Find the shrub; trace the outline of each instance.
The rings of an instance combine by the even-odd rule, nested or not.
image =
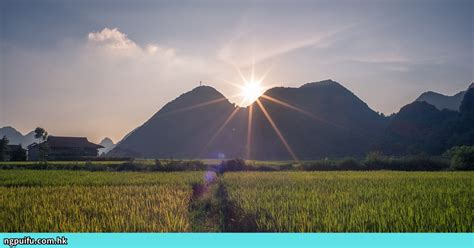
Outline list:
[[[131,159],[128,161],[118,165],[116,168],[117,171],[140,171],[141,169],[139,165],[132,159]]]
[[[415,171],[436,171],[446,169],[449,165],[441,160],[428,157],[424,156],[413,156],[404,158],[396,159],[391,159],[388,165],[388,169],[394,170]]]
[[[346,159],[337,164],[337,168],[340,170],[358,170],[363,169],[363,166],[356,160],[352,158],[348,158],[350,159]]]
[[[389,169],[390,165],[389,167],[390,162],[388,158],[380,152],[376,151],[374,151],[368,153],[364,162],[365,169],[372,170]]]
[[[108,168],[104,166],[99,164],[95,164],[90,161],[87,161],[84,165],[85,170],[92,171],[104,171]],[[74,165],[72,169],[75,170],[81,167],[78,165]]]
[[[151,169],[153,171],[163,171],[167,172],[176,171],[203,171],[207,169],[207,165],[202,162],[203,161],[193,160],[189,161],[173,160],[166,162],[156,159],[154,164]]]
[[[445,155],[451,158],[451,161],[450,168],[454,170],[474,170],[474,146],[458,146],[452,148],[445,152]]]
[[[307,163],[303,163],[299,168],[302,170],[307,171],[321,171],[336,170],[337,168],[335,163],[331,161],[321,160],[323,161],[316,161]]]
[[[251,169],[250,166],[246,165],[245,161],[242,159],[233,159],[231,160],[223,161],[217,166],[216,171],[217,173],[221,174],[228,171],[246,171]]]

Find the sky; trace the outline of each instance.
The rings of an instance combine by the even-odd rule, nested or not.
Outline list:
[[[474,1],[462,0],[358,1],[354,0],[330,1],[133,1],[103,1],[45,0],[41,1],[1,0],[0,5],[0,126],[12,126],[25,134],[39,125],[54,135],[85,136],[95,143],[108,136],[115,142],[146,121],[166,103],[199,85],[200,81],[216,89],[239,105],[240,99],[234,96],[239,90],[228,82],[241,83],[238,69],[248,78],[253,64],[257,77],[267,74],[262,84],[268,87],[275,86],[298,87],[305,83],[331,79],[339,82],[363,100],[375,111],[390,114],[416,99],[421,93],[429,90],[451,95],[465,89],[473,80],[474,54],[473,43]]]

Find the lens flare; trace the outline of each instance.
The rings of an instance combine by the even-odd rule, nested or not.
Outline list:
[[[264,92],[264,90],[262,86],[260,81],[247,81],[241,88],[241,94],[244,98],[243,103],[243,105],[248,105],[256,101]]]
[[[260,100],[257,99],[257,103],[260,108],[272,127],[279,138],[289,153],[293,159],[294,161],[298,161],[298,159],[296,155],[291,147],[275,123],[266,109],[260,101]]]

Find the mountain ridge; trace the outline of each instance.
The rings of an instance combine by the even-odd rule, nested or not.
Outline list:
[[[222,156],[229,157],[249,157],[247,143],[249,112],[252,108],[253,115],[252,126],[254,148],[249,158],[261,159],[293,159],[292,152],[288,151],[288,147],[295,147],[295,155],[302,158],[322,157],[326,155],[336,156],[343,155],[354,155],[361,156],[372,140],[367,134],[374,137],[383,129],[386,120],[374,111],[364,102],[342,85],[332,80],[325,80],[306,84],[299,87],[273,87],[264,93],[269,97],[260,97],[259,101],[268,113],[261,110],[258,101],[246,107],[240,107],[233,104],[214,88],[209,86],[197,87],[181,95],[161,108],[147,121],[124,138],[108,155],[117,156],[130,154],[148,157],[211,158]],[[358,143],[357,149],[350,149],[346,141]],[[273,126],[269,121],[267,115],[272,116]],[[276,125],[282,135],[278,134],[273,125]],[[302,129],[311,130],[311,132],[301,133]],[[280,136],[286,136],[286,145]],[[284,100],[292,104],[282,104]],[[319,149],[307,149],[307,146]],[[323,143],[330,140],[329,145]]]
[[[437,92],[431,91],[427,91],[422,93],[415,101],[424,101],[433,105],[440,110],[446,109],[458,111],[465,94],[468,90],[474,87],[474,83],[471,83],[467,88],[467,89],[459,92],[453,95],[445,95]]]
[[[3,126],[5,127],[0,127],[0,137],[1,139],[4,135],[5,136],[9,139],[9,144],[19,145],[20,144],[24,147],[26,147],[31,144],[38,141],[34,136],[36,136],[35,135],[34,131],[31,131],[24,135],[13,127],[9,126]]]

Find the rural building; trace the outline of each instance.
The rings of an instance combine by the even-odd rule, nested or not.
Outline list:
[[[89,142],[86,137],[71,137],[49,136],[45,142],[38,144],[35,143],[29,146],[28,147],[28,160],[38,160],[40,157],[41,147],[47,147],[45,150],[46,158],[49,160],[82,160],[97,157],[98,153],[98,149],[103,148],[103,146]]]
[[[22,161],[26,160],[26,149],[23,149],[21,145],[7,145],[4,158],[5,161]]]

